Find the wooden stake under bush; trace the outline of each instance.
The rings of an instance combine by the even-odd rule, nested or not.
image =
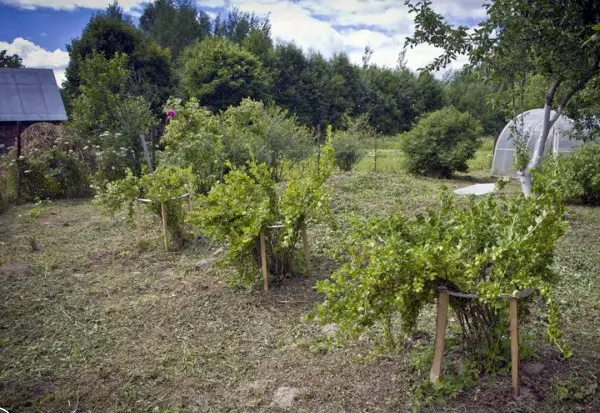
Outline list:
[[[447,322],[449,301],[449,294],[446,292],[440,292],[438,296],[436,319],[435,351],[432,366],[430,372],[430,381],[435,384],[441,376],[443,364],[443,357],[445,341],[445,331],[447,326]]]
[[[309,276],[312,275],[312,266],[311,262],[310,253],[306,228],[304,225],[301,230],[301,235],[303,246],[305,262],[307,268],[307,272]]]
[[[509,297],[509,318],[510,326],[511,348],[511,359],[512,381],[513,390],[516,397],[519,393],[519,350],[518,327],[518,306],[516,297]]]
[[[269,291],[268,290],[268,270],[267,266],[266,245],[264,232],[260,232],[260,244],[261,262],[263,278],[263,287],[265,292]]]
[[[162,224],[164,243],[165,247],[168,252],[169,250],[169,245],[167,231],[167,227],[166,216],[165,207],[164,203],[161,203],[161,212]]]

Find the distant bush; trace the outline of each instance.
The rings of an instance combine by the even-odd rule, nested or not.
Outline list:
[[[332,143],[335,153],[335,163],[342,171],[350,171],[363,157],[365,153],[366,140],[373,136],[374,132],[369,126],[365,117],[361,117],[347,122],[347,127],[343,130],[338,130],[333,133]]]
[[[408,170],[413,173],[424,175],[448,178],[455,172],[464,172],[468,170],[467,161],[473,157],[479,144],[479,139],[483,131],[480,122],[468,113],[460,112],[451,106],[428,114],[420,120],[412,130],[402,135],[402,148],[406,155]]]

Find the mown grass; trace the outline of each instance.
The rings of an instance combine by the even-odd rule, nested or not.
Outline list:
[[[304,412],[399,412],[411,410],[411,389],[416,373],[410,351],[400,350],[359,361],[356,356],[368,354],[376,343],[367,340],[331,347],[318,326],[301,320],[321,298],[312,290],[316,279],[327,277],[334,268],[325,252],[344,234],[321,226],[309,228],[315,263],[314,278],[286,279],[267,294],[230,289],[226,284],[226,273],[211,266],[218,246],[199,238],[182,252],[163,252],[157,220],[145,214],[137,230],[122,217],[109,217],[89,201],[62,201],[16,207],[0,216],[0,280],[3,300],[0,304],[0,406],[15,412],[213,412],[278,411],[271,403],[274,391],[280,386],[298,387],[301,393],[292,410]],[[600,209],[568,207],[569,228],[557,252],[556,267],[561,276],[559,299],[563,305],[564,330],[574,349],[574,358],[564,361],[542,337],[543,326],[538,321],[522,327],[523,336],[534,349],[531,356],[546,367],[539,375],[522,374],[523,397],[512,399],[508,374],[481,378],[475,388],[427,409],[432,411],[503,412],[543,412],[600,411],[600,400],[596,389],[600,356],[600,330],[597,326],[600,309]],[[448,181],[407,176],[403,171],[371,173],[366,167],[351,173],[337,173],[330,181],[335,197],[333,209],[342,223],[352,214],[371,216],[398,212],[411,213],[436,204],[442,184],[452,189],[487,178],[484,168]],[[424,314],[419,327],[426,332],[425,344],[430,344],[433,313]],[[473,163],[481,166],[488,158],[481,152]],[[395,164],[397,156],[391,154],[389,164]],[[40,251],[32,250],[32,239]],[[508,190],[519,189],[515,182]]]

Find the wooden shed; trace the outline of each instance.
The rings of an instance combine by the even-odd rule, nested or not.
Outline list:
[[[64,104],[52,69],[0,68],[0,148],[3,147],[2,152],[16,145],[17,171],[17,202],[20,198],[20,185],[22,173],[21,140],[21,132],[27,127],[38,122],[60,123],[67,120]]]
[[[45,122],[58,123],[67,120],[67,116],[60,92],[52,69],[0,68],[0,144],[7,148],[17,145],[20,132],[32,124],[38,122]]]

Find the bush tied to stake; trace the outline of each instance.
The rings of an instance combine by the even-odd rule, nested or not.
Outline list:
[[[148,174],[138,178],[128,169],[125,178],[107,184],[105,189],[99,192],[96,198],[97,202],[103,205],[113,213],[126,207],[130,218],[134,216],[134,206],[138,198],[146,198],[152,202],[145,204],[149,209],[163,220],[162,224],[169,233],[170,237],[170,242],[165,241],[167,247],[181,247],[185,240],[184,227],[185,212],[183,206],[183,195],[192,193],[194,186],[194,177],[191,168],[183,168],[176,166],[160,165],[153,174]]]
[[[330,280],[319,281],[316,289],[326,295],[326,301],[317,307],[316,315],[323,323],[336,322],[345,331],[356,337],[364,331],[373,328],[381,328],[386,345],[394,346],[396,318],[400,317],[402,329],[406,333],[413,331],[422,308],[433,302],[438,288],[478,295],[480,299],[452,299],[451,304],[459,322],[464,348],[475,356],[481,369],[494,371],[506,360],[501,356],[506,349],[504,337],[507,330],[506,301],[498,299],[499,295],[526,289],[536,289],[547,303],[550,313],[547,335],[566,356],[571,352],[562,339],[558,325],[557,308],[552,292],[555,275],[551,269],[555,247],[564,230],[563,211],[558,194],[550,189],[532,198],[507,199],[492,195],[481,200],[471,200],[467,206],[458,206],[448,194],[443,195],[440,208],[409,218],[400,215],[354,223],[351,233],[342,243],[340,250],[348,254],[350,260],[334,272]],[[525,310],[532,301],[523,301],[520,305]]]
[[[331,191],[323,186],[325,181],[332,171],[335,157],[330,143],[323,147],[320,159],[315,156],[306,160],[289,172],[290,177],[283,188],[275,182],[271,169],[265,165],[250,161],[245,168],[227,165],[233,169],[224,177],[224,182],[214,186],[207,196],[199,196],[199,205],[189,216],[188,221],[214,239],[228,243],[228,251],[223,261],[224,265],[233,265],[236,271],[231,280],[233,284],[250,286],[258,279],[260,260],[260,233],[264,233],[266,238],[269,273],[276,276],[296,273],[296,245],[302,228],[311,220],[321,220],[330,216],[330,201]],[[281,222],[282,229],[268,229],[276,222]]]

